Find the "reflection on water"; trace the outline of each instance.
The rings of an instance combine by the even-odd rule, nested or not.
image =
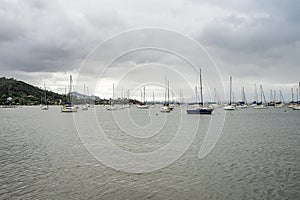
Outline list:
[[[36,107],[25,107],[13,109],[0,109],[1,122],[0,129],[0,199],[26,199],[30,198],[41,199],[188,199],[296,199],[300,196],[299,176],[300,153],[299,142],[300,112],[289,110],[285,113],[283,109],[253,110],[241,110],[227,113],[225,126],[221,136],[212,152],[202,160],[198,159],[198,153],[210,118],[200,118],[199,131],[188,150],[174,163],[162,169],[148,173],[132,174],[114,170],[104,165],[91,156],[82,143],[76,131],[72,115],[68,113],[60,113],[58,107],[50,107],[49,111],[42,111]],[[173,138],[182,117],[189,120],[191,125],[197,122],[198,116],[187,115],[178,109],[168,115],[159,113],[158,108],[147,111],[131,108],[128,115],[128,110],[117,111],[113,113],[105,110],[102,106],[86,111],[97,115],[100,124],[109,139],[121,148],[134,152],[150,152],[165,145]],[[88,115],[84,110],[74,114],[82,116]],[[141,134],[141,139],[127,134]],[[127,125],[128,121],[134,122],[137,126]],[[87,116],[81,120],[90,120]]]

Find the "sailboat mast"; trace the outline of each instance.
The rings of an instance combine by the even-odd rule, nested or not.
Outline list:
[[[128,101],[128,105],[130,101],[129,99],[130,99],[129,95],[130,97],[130,92],[128,88],[127,93],[127,97]]]
[[[86,104],[86,88],[84,83],[84,99],[83,103]]]
[[[300,81],[299,84],[299,88],[297,92],[297,97],[299,95],[300,89]],[[297,98],[297,104],[299,100]]]
[[[283,104],[284,102],[284,98],[281,90],[279,90],[280,94],[280,100]]]
[[[180,87],[180,106],[183,102],[182,100],[183,96],[182,98],[182,91]]]
[[[198,99],[197,86],[195,86],[195,91],[196,99],[196,103],[198,103]]]
[[[166,105],[167,97],[167,78],[165,75],[165,92],[164,105]]]
[[[172,88],[171,92],[172,96],[172,104],[174,104],[174,92]]]
[[[258,103],[258,99],[257,86],[258,85],[254,84],[255,88],[255,99],[256,103]]]
[[[144,88],[144,92],[143,96],[144,94],[143,99],[144,104],[145,102],[145,86]]]
[[[45,105],[47,105],[47,101],[46,92],[46,87],[44,82],[44,87],[45,99]]]
[[[113,85],[113,95],[111,103],[112,106],[114,103],[114,82]]]
[[[200,74],[200,78],[199,76],[200,80],[199,79],[200,83],[200,96],[201,94],[200,98],[201,100],[200,104],[203,105],[203,93],[202,80],[201,68],[199,68]]]
[[[273,100],[273,90],[271,88],[270,93],[270,102],[274,101]]]
[[[263,102],[262,98],[263,100],[264,98],[264,102],[266,105],[266,101],[265,96],[263,90],[262,85],[260,85],[261,93],[261,102]]]
[[[245,90],[243,86],[243,100],[246,105],[247,103],[245,94]]]
[[[291,88],[292,100],[293,103],[294,101],[294,95],[293,88]]]
[[[167,82],[167,87],[168,91],[167,92],[167,96],[168,100],[167,105],[169,105],[169,79]]]
[[[232,95],[231,97],[232,93],[232,76],[230,76],[230,98],[229,105],[231,105],[231,101],[233,101],[231,99]]]
[[[261,102],[263,102],[262,99],[262,85],[260,85],[260,98]]]
[[[153,90],[153,92],[153,105],[155,101],[154,92]]]
[[[124,105],[124,98],[123,89],[123,85],[121,88],[121,97],[122,105]]]
[[[73,103],[73,101],[71,93],[72,91],[72,75],[70,75],[70,82],[69,91],[69,95],[71,106]]]

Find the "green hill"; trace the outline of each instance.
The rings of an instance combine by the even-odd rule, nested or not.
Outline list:
[[[44,104],[45,103],[44,92],[44,90],[32,85],[26,83],[22,81],[15,80],[14,78],[9,78],[1,77],[0,80],[0,105],[37,105],[41,104],[41,97]],[[47,97],[47,103],[50,104],[59,104],[60,102],[66,100],[64,96],[50,91],[46,91]]]

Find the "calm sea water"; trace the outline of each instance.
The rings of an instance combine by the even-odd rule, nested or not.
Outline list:
[[[47,111],[42,111],[37,107],[25,107],[12,109],[0,109],[0,199],[299,199],[300,192],[300,112],[287,109],[278,109],[256,110],[250,109],[227,112],[226,121],[222,134],[214,148],[206,158],[198,159],[198,153],[211,117],[200,117],[186,114],[179,109],[169,114],[159,113],[158,109],[152,108],[148,111],[142,111],[134,108],[117,111],[112,113],[101,107],[75,113],[83,124],[89,122],[91,113],[99,118],[99,123],[109,139],[123,149],[134,152],[148,152],[164,146],[173,138],[180,123],[183,118],[191,123],[191,127],[200,119],[200,124],[198,132],[192,143],[182,156],[173,163],[161,169],[147,173],[128,173],[110,168],[97,160],[89,153],[83,144],[77,132],[72,113],[61,113],[59,107],[52,107]],[[132,124],[137,127],[152,124],[140,137],[156,133],[148,138],[135,138],[127,135],[126,131],[138,133]],[[166,121],[161,128],[155,129],[160,126],[162,121]]]

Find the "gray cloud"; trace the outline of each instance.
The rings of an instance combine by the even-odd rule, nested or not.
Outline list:
[[[235,75],[236,91],[242,83],[249,87],[258,82],[263,83],[267,88],[280,86],[287,88],[296,85],[300,71],[299,64],[300,42],[300,2],[295,0],[282,1],[278,0],[270,0],[255,2],[250,0],[244,1],[229,0],[225,1],[197,1],[193,0],[179,1],[160,1],[142,2],[134,0],[126,1],[46,1],[31,0],[33,1],[2,1],[0,11],[0,73],[4,76],[14,76],[35,84],[49,83],[53,89],[61,92],[63,88],[58,88],[55,84],[62,86],[67,79],[67,74],[76,72],[90,51],[97,45],[115,34],[132,29],[142,27],[159,27],[179,31],[193,38],[206,48],[219,67],[226,84],[228,75]],[[118,66],[145,64],[149,62],[155,62],[177,67],[179,69],[184,71],[182,62],[165,53],[148,53],[131,54],[119,60],[113,67],[116,67],[116,72],[112,72],[108,78],[112,78],[119,73]],[[117,44],[101,50],[104,57],[109,58],[112,52],[117,52],[121,48]],[[176,39],[166,37],[165,42],[171,43],[174,48],[184,47],[184,44],[178,43]],[[97,76],[98,68],[91,68],[84,77]],[[132,73],[130,82],[141,73],[147,73],[143,70]],[[140,40],[131,37],[127,42],[129,46]],[[104,61],[97,59],[97,63],[92,64],[98,67],[105,65]],[[189,52],[191,59],[198,56],[196,52]],[[155,45],[155,34],[152,39],[146,38]],[[189,76],[195,76],[195,81],[198,77],[193,73]],[[156,74],[149,74],[150,78]]]

